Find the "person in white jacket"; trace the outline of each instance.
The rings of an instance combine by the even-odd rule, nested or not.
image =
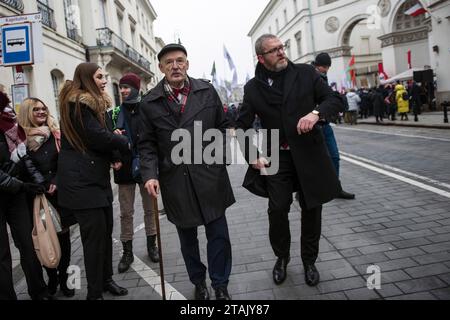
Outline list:
[[[349,107],[348,110],[349,115],[350,113],[350,124],[352,125],[356,125],[357,123],[357,117],[359,109],[359,105],[361,102],[361,98],[356,94],[355,89],[352,88],[346,95]]]

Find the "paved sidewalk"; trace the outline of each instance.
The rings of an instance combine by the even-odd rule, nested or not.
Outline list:
[[[383,126],[393,126],[416,127],[428,128],[445,129],[450,129],[450,123],[444,123],[444,111],[438,112],[425,112],[418,116],[419,118],[419,122],[414,122],[414,115],[408,113],[409,121],[401,121],[399,116],[397,116],[397,120],[393,121],[386,119],[384,119],[383,123],[376,123],[375,117],[371,117],[367,119],[358,119],[358,124],[366,124]]]
[[[342,161],[342,181],[347,191],[356,193],[357,199],[353,201],[335,200],[324,207],[322,236],[317,266],[321,275],[321,282],[316,288],[306,286],[300,258],[300,217],[298,204],[292,206],[290,216],[292,236],[291,261],[288,267],[288,278],[282,286],[276,286],[272,279],[272,270],[275,260],[268,238],[267,200],[252,195],[240,186],[247,166],[230,166],[229,171],[237,202],[227,213],[233,252],[233,268],[228,289],[235,300],[263,300],[336,299],[340,300],[399,299],[450,299],[450,204],[449,199],[404,183],[398,180],[372,172]],[[136,260],[131,271],[114,277],[120,285],[127,287],[130,291],[129,296],[117,298],[105,293],[105,299],[161,300],[159,282],[159,266],[150,262],[146,254],[145,233],[141,225],[143,221],[141,204],[137,201],[136,234],[134,244]],[[170,299],[194,299],[193,287],[188,278],[180,251],[176,228],[163,216],[161,220],[166,287]],[[374,264],[381,268],[381,290],[371,290],[367,289],[367,268]],[[76,229],[74,235],[72,263],[80,266],[84,270],[81,243]],[[28,299],[25,282],[22,278],[15,286],[20,299]],[[199,237],[202,259],[206,261],[206,242],[204,230],[199,228]],[[119,239],[119,215],[117,199],[114,203],[115,215],[114,239]],[[82,270],[82,289],[77,292],[75,299],[86,299],[86,278]],[[115,273],[121,252],[120,242],[114,245],[114,267]]]

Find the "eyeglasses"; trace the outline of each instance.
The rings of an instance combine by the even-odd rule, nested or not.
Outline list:
[[[183,67],[187,62],[187,60],[183,59],[179,59],[175,60],[167,60],[164,64],[170,68],[173,68],[175,64],[180,67]]]
[[[49,112],[48,111],[47,107],[41,107],[43,108],[34,107],[32,111],[37,113],[41,111],[47,113],[45,112]]]
[[[285,45],[281,45],[281,46],[274,48],[263,53],[260,55],[264,55],[278,53],[280,51],[284,52],[286,48],[286,46]]]

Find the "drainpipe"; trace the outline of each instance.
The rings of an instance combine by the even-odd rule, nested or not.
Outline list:
[[[311,4],[311,0],[308,0],[308,10],[309,14],[308,14],[310,26],[311,32],[311,38],[312,44],[313,54],[314,58],[316,55],[315,40],[314,35],[314,30],[312,18]]]

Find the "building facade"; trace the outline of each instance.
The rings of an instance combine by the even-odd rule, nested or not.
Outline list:
[[[142,90],[146,91],[158,82],[160,76],[157,72],[157,65],[156,61],[157,47],[153,30],[153,23],[157,17],[156,13],[149,0],[0,0],[0,16],[10,16],[40,12],[42,16],[43,36],[43,49],[44,57],[43,62],[23,67],[26,80],[30,87],[30,95],[41,98],[49,107],[54,115],[59,115],[58,100],[59,91],[65,80],[72,78],[75,69],[78,64],[88,61],[96,63],[105,70],[108,76],[108,92],[114,99],[115,104],[120,104],[120,99],[118,81],[125,72],[134,72],[142,78]],[[9,89],[14,82],[12,67],[0,67],[0,83]]]
[[[355,64],[350,67],[356,71],[356,86],[373,86],[379,84],[379,63],[383,64],[384,70],[388,76],[392,77],[409,69],[408,60],[408,51],[411,51],[411,67],[422,69],[432,68],[436,75],[438,92],[437,96],[438,100],[450,100],[450,82],[448,70],[450,58],[450,0],[271,0],[257,20],[249,33],[253,45],[259,36],[265,33],[275,33],[286,45],[287,54],[292,61],[298,63],[310,63],[318,52],[327,52],[332,56],[333,64],[329,74],[329,79],[340,87],[349,86],[347,73],[352,57],[355,56]],[[418,3],[428,10],[428,13],[414,17],[404,13]]]

